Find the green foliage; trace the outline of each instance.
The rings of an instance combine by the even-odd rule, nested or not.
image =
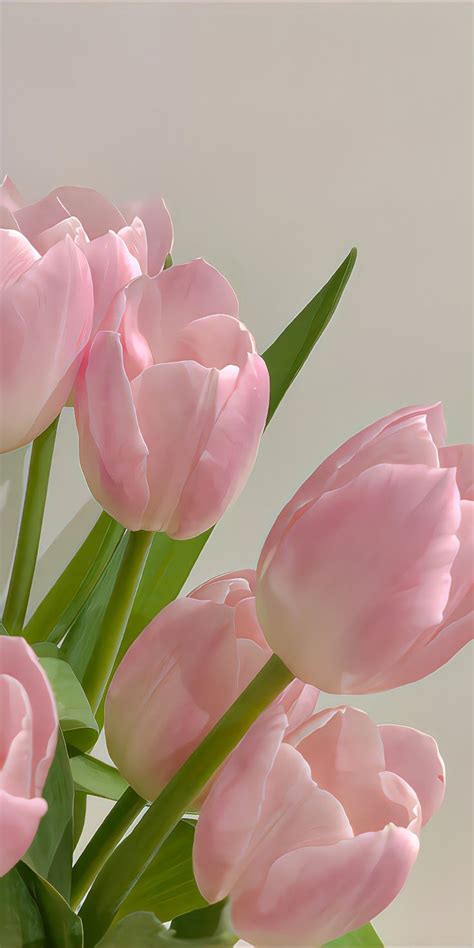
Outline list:
[[[115,768],[89,755],[78,755],[71,759],[70,764],[76,790],[83,791],[84,793],[112,800],[118,800],[127,788],[127,783]]]
[[[323,948],[383,948],[383,943],[370,923],[360,928],[326,944]]]
[[[69,744],[80,750],[87,750],[96,742],[99,731],[97,724],[84,691],[74,672],[61,649],[51,643],[41,643],[35,646],[35,650],[47,675],[53,690],[58,710],[60,724]]]

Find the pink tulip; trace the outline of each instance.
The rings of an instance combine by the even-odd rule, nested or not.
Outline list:
[[[220,576],[167,606],[148,626],[130,648],[117,670],[107,696],[105,708],[105,731],[109,753],[122,774],[138,793],[147,799],[154,799],[195,748],[272,654],[256,620],[254,594],[255,572],[248,569],[238,573]],[[317,690],[293,681],[282,699],[294,732],[315,709]]]
[[[316,714],[285,742],[287,718],[277,704],[260,717],[223,766],[201,810],[194,842],[194,872],[200,891],[210,903],[230,896],[231,921],[237,935],[259,946],[318,946],[368,922],[393,900],[402,887],[418,853],[420,825],[440,806],[444,787],[444,767],[433,739],[409,728],[377,728],[363,712],[345,706]]]
[[[93,311],[93,291],[89,267],[83,253],[69,237],[51,247],[42,257],[25,236],[15,230],[0,229],[0,452],[9,451],[29,442],[43,431],[55,418],[68,399],[91,331]]]
[[[268,642],[294,674],[328,692],[355,694],[389,689],[424,677],[449,660],[473,636],[473,450],[471,446],[443,447],[445,430],[442,408],[440,404],[427,408],[406,408],[376,422],[339,447],[305,482],[279,516],[264,545],[257,571],[257,611]]]
[[[56,748],[58,721],[55,703],[49,683],[36,656],[23,638],[0,636],[0,876],[6,874],[25,853],[33,841],[40,821],[47,809],[47,804],[41,795]]]
[[[134,213],[122,212],[97,192],[87,188],[67,187],[57,188],[41,200],[31,205],[25,205],[10,179],[6,178],[0,190],[0,224],[21,231],[41,254],[68,235],[81,247],[89,263],[94,289],[94,311],[93,332],[99,328],[117,330],[122,314],[115,296],[132,280],[150,269],[157,274],[162,268],[173,241],[173,231],[169,213],[162,200],[136,205],[143,215],[143,221]]]
[[[110,514],[131,530],[162,531],[178,539],[195,536],[215,523],[241,491],[253,466],[268,410],[269,380],[266,365],[257,353],[252,336],[237,318],[238,306],[233,290],[221,274],[201,259],[169,269],[154,278],[142,277],[132,282],[118,297],[124,315],[120,333],[101,332],[96,335],[79,379],[76,394],[76,413],[79,433],[81,464],[93,495]]]

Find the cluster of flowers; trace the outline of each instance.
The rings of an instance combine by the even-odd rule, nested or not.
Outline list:
[[[130,647],[114,676],[105,704],[105,731],[110,755],[124,778],[144,798],[152,801],[271,656],[276,653],[295,676],[293,682],[257,720],[194,804],[199,811],[193,855],[196,883],[209,903],[230,898],[232,924],[239,936],[257,945],[319,945],[367,922],[397,896],[418,853],[420,829],[440,807],[444,792],[444,768],[434,739],[408,727],[373,724],[365,712],[346,706],[316,712],[319,689],[334,694],[367,694],[414,682],[443,665],[472,637],[473,482],[470,446],[445,446],[443,410],[437,406],[403,409],[370,425],[335,451],[303,484],[278,517],[261,551],[257,569],[217,577],[163,609]],[[72,394],[78,427],[81,464],[92,492],[104,509],[130,530],[162,531],[179,540],[195,536],[214,524],[244,486],[257,452],[268,409],[269,376],[250,333],[239,320],[236,296],[224,277],[203,260],[166,268],[172,246],[172,225],[164,202],[119,211],[94,191],[61,187],[33,206],[24,206],[9,179],[2,189],[0,262],[2,295],[1,450],[8,451],[32,440],[53,421]],[[10,870],[31,843],[46,805],[41,795],[56,743],[57,717],[51,690],[34,654],[22,638],[0,637],[0,703],[5,723],[0,738],[0,875]]]

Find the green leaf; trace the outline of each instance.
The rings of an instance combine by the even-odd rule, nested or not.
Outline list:
[[[263,354],[269,371],[271,384],[270,404],[267,419],[267,426],[283,397],[310,354],[315,344],[328,324],[337,306],[355,264],[357,250],[353,249],[327,283],[285,329]],[[143,629],[160,610],[177,596],[181,589],[212,531],[207,531],[194,539],[183,541],[172,540],[162,533],[155,536],[142,577],[117,662]]]
[[[66,630],[67,623],[71,624],[77,612],[93,589],[103,573],[124,531],[123,527],[115,522],[109,515],[103,512],[84,542],[33,614],[24,629],[23,634],[30,644],[45,640],[57,628]],[[57,632],[54,641],[59,641]]]
[[[81,919],[74,912],[62,896],[47,880],[24,864],[20,862],[19,871],[40,910],[46,937],[44,943],[46,948],[83,948],[83,932]]]
[[[127,788],[127,783],[115,768],[89,755],[77,755],[70,760],[70,765],[76,789],[92,795],[112,800],[118,800]]]
[[[189,938],[181,939],[172,931],[165,928],[152,912],[139,911],[125,917],[114,924],[97,944],[96,948],[140,948],[182,948],[190,948]],[[193,940],[192,944],[201,948],[223,948],[234,945],[236,940],[236,936],[229,936],[224,933]]]
[[[181,820],[177,825],[121,906],[117,918],[139,910],[151,911],[164,921],[207,905],[198,888],[194,878],[192,859],[192,849],[194,834],[194,826],[186,820]]]
[[[357,252],[354,247],[340,266],[330,279],[294,320],[285,329],[263,355],[269,371],[271,383],[270,402],[267,420],[268,424],[289,387],[301,369],[317,341],[328,324],[339,302],[355,263]]]
[[[8,637],[9,633],[8,631],[5,627],[3,623],[0,619],[0,635],[7,635]]]
[[[180,916],[171,921],[171,930],[176,938],[180,939],[193,940],[211,936],[218,937],[221,944],[225,938],[225,944],[233,945],[239,938],[231,931],[230,914],[227,899],[219,902]]]
[[[111,559],[108,567],[103,574],[94,591],[72,625],[63,642],[61,649],[73,668],[80,682],[84,680],[88,665],[91,659],[106,607],[115,583],[127,542],[127,535],[123,535]]]
[[[0,878],[0,931],[2,948],[47,948],[46,937],[39,908],[28,887],[16,868]]]
[[[47,675],[55,696],[61,728],[66,735],[69,744],[80,750],[87,750],[96,742],[99,731],[98,726],[82,687],[69,663],[62,649],[51,643],[41,643],[35,646],[35,650]]]
[[[87,794],[79,790],[75,789],[74,794],[73,817],[73,849],[75,849],[81,837],[85,821],[87,809]]]
[[[358,929],[325,944],[324,948],[383,948],[383,943],[370,923]]]
[[[66,746],[60,731],[55,756],[47,777],[43,794],[48,803],[48,810],[41,820],[38,831],[32,844],[23,858],[25,863],[51,883],[68,900],[70,896],[73,841],[73,783]]]

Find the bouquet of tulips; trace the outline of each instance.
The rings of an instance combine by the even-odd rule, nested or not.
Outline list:
[[[163,200],[119,209],[93,190],[64,186],[27,206],[7,177],[1,192],[1,451],[7,452],[32,442],[28,477],[0,635],[0,942],[3,948],[152,948],[156,946],[371,946],[382,945],[370,921],[399,894],[418,854],[422,827],[442,805],[445,768],[434,738],[409,727],[376,723],[355,706],[325,707],[318,691],[355,696],[403,686],[437,670],[472,638],[473,484],[472,449],[466,445],[446,446],[442,405],[406,407],[374,422],[339,447],[308,477],[277,518],[251,568],[213,578],[183,597],[180,591],[218,520],[243,489],[253,466],[263,432],[336,308],[355,261],[355,250],[262,356],[240,316],[236,295],[224,276],[202,259],[175,265],[171,256],[174,229]],[[35,611],[28,610],[59,415],[67,404],[74,407],[82,471],[104,513]],[[75,858],[90,795],[115,801],[101,825]],[[103,728],[111,765],[93,750]]]

